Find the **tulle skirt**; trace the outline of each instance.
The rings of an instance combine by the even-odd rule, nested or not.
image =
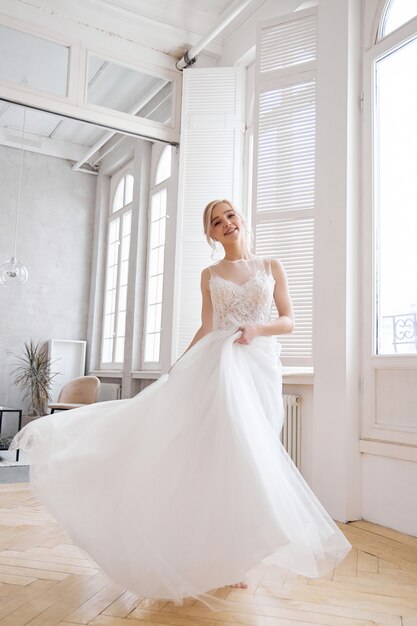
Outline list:
[[[304,480],[278,439],[283,417],[279,345],[272,338],[258,337],[249,345],[234,343],[238,335],[219,330],[206,335],[179,360],[172,370],[132,399],[99,403],[43,417],[28,425],[15,438],[11,446],[28,450],[33,490],[78,546],[84,549],[116,583],[144,597],[180,601],[186,597],[199,598],[215,609],[217,603],[209,591],[245,579],[250,569],[261,563],[286,569],[310,577],[326,575],[349,551],[351,546]]]

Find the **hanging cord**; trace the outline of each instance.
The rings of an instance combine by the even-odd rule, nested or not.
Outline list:
[[[17,241],[17,237],[19,217],[20,200],[21,194],[22,178],[23,168],[24,146],[24,140],[26,117],[26,113],[27,109],[24,106],[23,124],[22,131],[21,148],[20,169],[18,189],[15,224],[14,237],[14,243],[13,258],[16,258]]]

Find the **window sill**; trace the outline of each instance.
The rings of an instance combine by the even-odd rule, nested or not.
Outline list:
[[[283,384],[295,384],[310,385],[314,384],[314,372],[312,367],[292,367],[288,366],[283,368]],[[163,373],[159,370],[133,370],[131,374],[132,379],[158,379]],[[122,372],[119,370],[92,370],[89,374],[101,378],[122,378]]]
[[[137,371],[131,371],[131,375],[132,379],[158,379],[162,374],[163,373],[159,370],[143,370]]]
[[[95,376],[99,378],[122,378],[122,371],[120,370],[91,370],[89,375]]]
[[[286,384],[311,385],[315,384],[314,383],[314,367],[305,367],[283,366],[282,373],[283,379],[283,383]]]

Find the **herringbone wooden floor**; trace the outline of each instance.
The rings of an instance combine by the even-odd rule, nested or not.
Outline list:
[[[105,577],[93,562],[69,540],[68,536],[34,499],[27,484],[0,485],[0,626],[76,626],[82,624],[97,626],[314,626],[417,626],[417,538],[362,521],[340,526],[353,547],[347,558],[326,578],[310,579],[288,573],[279,580],[260,568],[252,591],[228,588],[221,589],[217,594],[237,601],[237,611],[212,612],[197,601],[190,601],[179,607],[169,602],[151,603],[119,588]]]

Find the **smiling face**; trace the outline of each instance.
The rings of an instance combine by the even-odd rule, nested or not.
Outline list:
[[[211,213],[210,234],[211,238],[217,241],[224,246],[236,243],[242,238],[243,223],[242,219],[232,206],[225,202],[220,202],[214,206]]]

